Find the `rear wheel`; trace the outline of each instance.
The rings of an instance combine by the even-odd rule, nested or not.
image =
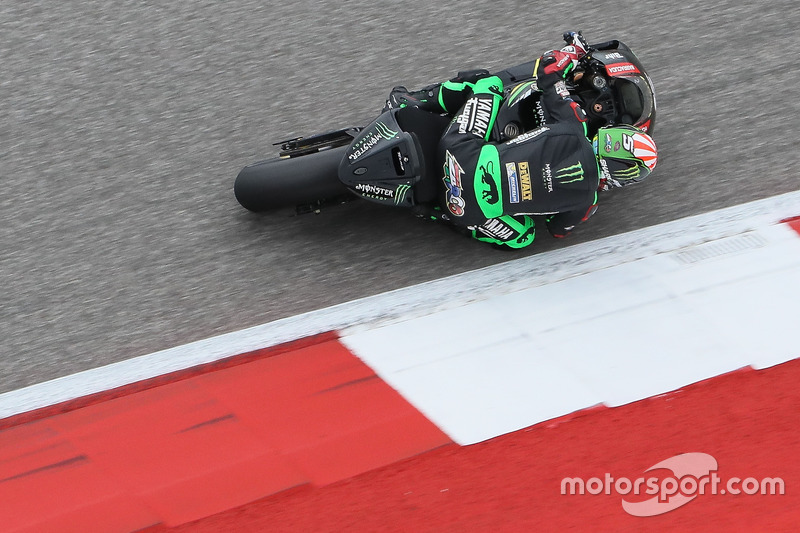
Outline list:
[[[281,157],[266,160],[248,166],[242,169],[236,179],[234,186],[234,191],[237,201],[248,210],[255,212],[265,212],[289,207],[296,208],[298,213],[312,211],[327,203],[338,203],[352,196],[338,178],[338,167],[352,138],[351,130],[342,130],[303,139],[293,139],[282,143]]]

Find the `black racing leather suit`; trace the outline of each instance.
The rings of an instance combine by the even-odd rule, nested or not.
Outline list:
[[[445,216],[452,224],[467,230],[474,238],[506,247],[519,248],[530,245],[536,236],[533,215],[544,215],[548,229],[556,238],[566,236],[575,226],[595,212],[600,173],[591,141],[586,136],[586,114],[569,96],[563,81],[563,72],[545,73],[544,69],[537,69],[537,83],[542,95],[540,100],[544,122],[539,128],[502,143],[488,141],[503,95],[502,81],[497,76],[487,76],[473,82],[451,81],[427,88],[427,94],[435,97],[425,103],[426,109],[446,112],[459,106],[439,145],[443,190],[440,203]]]

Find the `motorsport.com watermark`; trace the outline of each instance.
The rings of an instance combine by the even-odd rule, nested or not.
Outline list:
[[[647,469],[645,473],[659,469],[670,470],[673,475],[664,477],[654,476],[636,478],[632,480],[625,477],[615,478],[607,472],[603,477],[593,477],[586,480],[578,477],[566,477],[561,480],[561,495],[606,495],[617,494],[622,496],[622,507],[629,514],[642,517],[659,515],[676,509],[692,501],[699,495],[757,495],[785,495],[785,484],[783,479],[778,477],[766,477],[759,479],[752,477],[730,477],[724,480],[717,474],[718,466],[716,459],[706,453],[693,452],[677,455],[656,464]],[[640,496],[647,495],[654,497],[641,501],[629,501],[624,497]]]

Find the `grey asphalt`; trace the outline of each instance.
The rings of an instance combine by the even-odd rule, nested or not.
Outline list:
[[[252,0],[169,2],[78,0],[3,2],[0,13],[0,392],[59,376],[349,300],[698,213],[799,189],[800,77],[795,56],[800,9],[794,0],[778,0],[766,4],[717,1],[596,3],[588,8],[572,2],[444,1],[260,2]],[[598,214],[566,241],[554,240],[541,230],[533,248],[517,253],[500,252],[400,211],[356,201],[318,215],[295,217],[256,216],[240,208],[232,194],[233,180],[242,166],[273,154],[272,141],[369,122],[391,86],[401,83],[413,88],[449,77],[459,69],[474,67],[501,68],[526,61],[560,44],[562,31],[580,28],[590,40],[622,39],[635,50],[655,81],[660,112],[655,134],[662,156],[653,177],[642,185],[605,194]]]

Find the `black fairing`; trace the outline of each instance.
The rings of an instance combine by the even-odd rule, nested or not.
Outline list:
[[[408,207],[432,201],[435,194],[432,186],[436,174],[435,165],[438,141],[449,120],[415,108],[392,109],[384,113],[360,132],[347,149],[338,169],[339,180],[352,192],[365,199],[381,204]]]
[[[655,96],[652,83],[640,61],[625,43],[615,40],[590,46],[594,49],[580,62],[577,68],[566,82],[573,99],[579,103],[588,115],[588,136],[592,138],[600,127],[618,124],[630,124],[652,133],[655,124],[656,110]],[[542,117],[539,107],[539,95],[533,76],[535,61],[532,61],[497,73],[503,79],[506,90],[506,99],[498,114],[493,133],[493,138],[504,141],[536,128],[541,124]]]
[[[626,124],[633,125],[652,134],[656,119],[656,102],[652,82],[640,60],[625,43],[615,40],[600,45],[583,60],[580,67],[582,77],[574,85],[573,92],[588,115],[591,123],[595,126]],[[600,90],[595,85],[596,81],[603,86]]]

